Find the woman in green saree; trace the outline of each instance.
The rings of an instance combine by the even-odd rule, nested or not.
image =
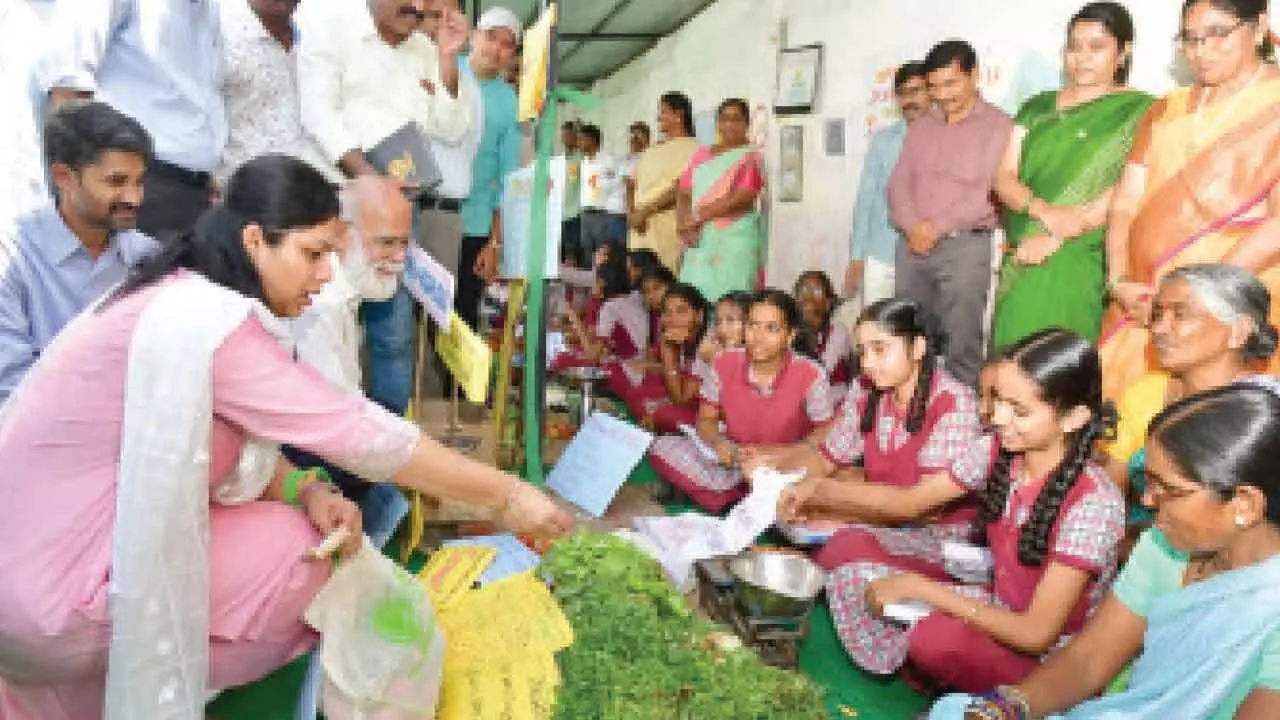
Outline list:
[[[747,133],[750,123],[748,106],[743,99],[728,99],[720,105],[717,115],[718,144],[698,149],[680,180],[677,212],[682,232],[689,247],[684,256],[679,275],[680,281],[693,285],[712,303],[732,292],[753,290],[759,286],[763,249],[763,232],[756,206],[757,198],[764,185],[763,163],[759,151],[749,144]]]
[[[1128,156],[1137,124],[1154,99],[1124,86],[1132,54],[1133,22],[1126,9],[1114,2],[1094,2],[1083,7],[1070,21],[1064,57],[1067,85],[1063,90],[1043,93],[1028,100],[1020,110],[995,183],[995,192],[1005,208],[1006,251],[1001,270],[992,331],[992,345],[999,349],[1043,328],[1066,327],[1096,342],[1105,306],[1104,233],[1112,194]]]

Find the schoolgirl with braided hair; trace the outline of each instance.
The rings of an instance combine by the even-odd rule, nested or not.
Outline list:
[[[1090,342],[1067,330],[1051,329],[1032,334],[1003,351],[997,366],[992,421],[1002,449],[983,494],[978,533],[990,548],[990,578],[982,583],[959,585],[951,578],[902,571],[900,567],[863,564],[841,568],[831,580],[832,602],[849,608],[852,620],[840,635],[855,662],[874,673],[892,672],[909,660],[913,670],[941,686],[975,692],[1020,681],[1038,665],[1040,658],[1078,632],[1114,576],[1124,525],[1124,496],[1093,458],[1097,441],[1114,425],[1114,416],[1102,400],[1100,360]],[[931,609],[927,616],[908,629],[887,618],[895,603],[916,602]]]
[[[945,337],[939,322],[912,299],[886,299],[866,307],[855,329],[861,376],[851,386],[828,432],[819,431],[789,456],[759,458],[757,462],[785,469],[805,467],[807,479],[785,490],[778,509],[788,535],[815,540],[830,537],[814,559],[828,570],[856,561],[888,558],[924,572],[941,573],[943,542],[971,539],[978,508],[977,496],[988,477],[993,451],[981,428],[974,391],[951,376],[944,363]],[[847,482],[848,475],[862,482]]]

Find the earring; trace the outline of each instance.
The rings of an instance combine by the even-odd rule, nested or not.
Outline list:
[[[1246,519],[1241,515],[1237,514],[1234,519],[1234,523],[1236,527],[1241,529],[1245,528],[1246,524]]]

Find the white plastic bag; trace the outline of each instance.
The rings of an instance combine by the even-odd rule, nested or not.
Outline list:
[[[383,555],[365,538],[363,548],[351,559],[342,561],[306,611],[305,620],[322,635],[321,664],[324,674],[320,705],[328,720],[396,720],[434,717],[443,672],[444,640],[425,588],[414,578]]]

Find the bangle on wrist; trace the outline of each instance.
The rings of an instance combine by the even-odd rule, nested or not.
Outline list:
[[[1002,686],[979,696],[966,710],[967,715],[985,720],[1028,720],[1031,718],[1029,704],[1025,695],[1019,690],[1010,686]]]
[[[295,469],[285,475],[283,489],[283,498],[286,504],[296,507],[301,507],[305,496],[314,490],[316,486],[323,486],[333,488],[333,482],[327,471],[322,466],[306,469]]]
[[[307,498],[322,488],[333,492],[333,487],[328,483],[318,480],[313,480],[307,483],[298,491],[297,497],[298,507],[304,507]]]
[[[300,506],[298,495],[300,487],[311,475],[309,471],[304,469],[294,469],[286,474],[283,482],[282,493],[282,498],[286,504],[296,507]]]

